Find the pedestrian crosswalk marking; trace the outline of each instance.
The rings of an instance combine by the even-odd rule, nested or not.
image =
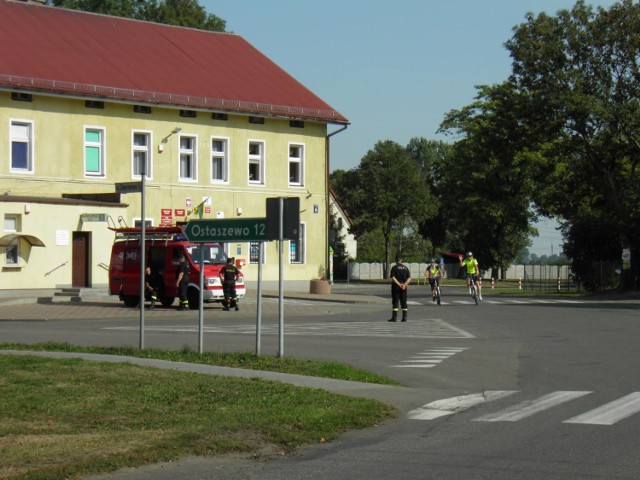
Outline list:
[[[499,300],[485,299],[480,302],[495,305],[509,305],[513,304],[520,305],[545,304],[547,305],[552,304],[587,304],[594,303],[593,301],[585,300],[560,299],[556,298],[542,299],[526,298],[528,299],[518,299],[502,298]],[[444,298],[441,305],[449,305],[453,304],[466,305],[475,305],[474,301],[470,299],[444,301]],[[411,304],[423,306],[434,304],[430,301],[425,301],[423,302],[415,302]]]
[[[591,393],[590,391],[558,391],[543,396],[532,401],[525,401],[495,413],[481,416],[473,420],[475,421],[493,422],[508,421],[512,422],[526,418],[542,411]]]
[[[400,322],[391,323],[384,321],[362,322],[319,322],[292,324],[285,324],[284,335],[300,335],[370,337],[440,339],[453,339],[476,338],[472,334],[454,326],[440,319],[413,319],[406,323]],[[207,333],[226,334],[255,334],[256,330],[255,325],[248,324],[240,325],[214,325],[210,324],[204,326],[203,331]],[[160,332],[195,332],[199,329],[196,325],[153,326],[148,324],[144,330]],[[279,335],[279,325],[262,323],[261,334],[266,335]],[[118,327],[107,327],[104,329],[132,331],[140,328],[135,326],[122,326]]]
[[[593,393],[592,391],[555,391],[532,400],[527,400],[492,413],[483,415],[472,420],[476,422],[516,422]],[[462,412],[475,406],[510,396],[519,391],[487,391],[480,393],[471,394],[434,401],[416,409],[410,411],[407,415],[409,419],[418,420],[432,420],[444,416]],[[607,426],[613,425],[633,415],[640,413],[640,392],[634,392],[586,412],[572,417],[562,422],[564,424],[583,424]]]
[[[640,392],[633,393],[595,409],[564,421],[563,423],[584,424],[607,425],[611,425],[634,414],[640,412]]]
[[[400,364],[391,366],[397,368],[432,368],[455,354],[466,350],[466,348],[450,348],[443,347],[415,354],[408,359],[402,360]]]
[[[484,392],[454,397],[435,401],[413,410],[408,413],[409,419],[422,420],[430,420],[463,411],[475,406],[503,398],[518,392],[516,391],[486,391]]]

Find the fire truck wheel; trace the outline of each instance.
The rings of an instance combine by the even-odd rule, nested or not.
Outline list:
[[[130,296],[124,296],[123,300],[126,307],[137,307],[139,303],[140,298],[137,296],[132,296],[128,295]]]
[[[161,297],[161,299],[160,300],[163,307],[167,308],[172,306],[175,300],[175,297]]]

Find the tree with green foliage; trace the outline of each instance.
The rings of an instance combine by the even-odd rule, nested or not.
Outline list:
[[[452,145],[442,141],[435,141],[417,137],[411,139],[407,147],[407,151],[414,162],[418,165],[422,178],[436,201],[437,213],[419,224],[418,231],[424,238],[428,238],[431,243],[430,257],[437,256],[437,248],[442,249],[446,244],[451,233],[449,229],[450,225],[448,221],[449,217],[448,210],[449,204],[443,200],[446,193],[443,189],[444,185],[443,178],[448,173],[445,169],[448,159],[452,153]]]
[[[640,101],[640,3],[624,0],[606,9],[600,7],[596,10],[579,0],[571,10],[561,10],[554,16],[529,14],[525,22],[515,28],[513,38],[506,43],[513,59],[512,74],[504,86],[518,105],[514,119],[527,134],[527,145],[519,150],[534,168],[537,187],[533,192],[535,203],[542,213],[563,219],[563,232],[574,272],[583,277],[591,270],[593,260],[620,260],[622,248],[631,247],[631,269],[624,272],[623,287],[638,287],[640,263]]]
[[[442,132],[459,134],[462,138],[455,143],[452,154],[446,157],[442,177],[442,202],[446,205],[450,247],[458,251],[472,250],[484,269],[492,267],[494,277],[498,269],[504,270],[530,242],[529,236],[536,231],[530,226],[535,217],[530,207],[532,193],[535,187],[530,166],[521,152],[525,147],[528,132],[513,118],[518,112],[518,105],[510,91],[505,85],[480,87],[476,102],[460,110],[451,111],[446,117],[441,127]]]
[[[123,17],[165,24],[194,28],[203,30],[224,32],[226,27],[226,21],[206,11],[196,0],[69,0],[49,0],[48,4],[59,7]]]
[[[392,141],[380,141],[363,157],[359,166],[351,170],[334,175],[332,185],[355,225],[351,231],[357,237],[367,232],[379,232],[384,239],[385,260],[384,277],[387,278],[391,257],[392,236],[394,231],[398,232],[402,221],[407,216],[420,223],[436,213],[435,201],[421,176],[417,165],[402,146]]]

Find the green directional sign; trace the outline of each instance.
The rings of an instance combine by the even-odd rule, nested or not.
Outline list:
[[[266,218],[244,218],[242,219],[232,219],[190,220],[184,229],[184,233],[188,240],[195,243],[214,242],[264,241],[267,240]]]

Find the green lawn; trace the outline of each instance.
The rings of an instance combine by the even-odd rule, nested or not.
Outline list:
[[[315,389],[301,388],[275,382],[179,372],[131,365],[68,359],[63,360],[30,356],[0,355],[0,479],[64,479],[192,456],[212,456],[230,453],[265,456],[286,454],[303,445],[333,440],[344,431],[374,426],[398,414],[393,407],[371,400],[347,397]],[[301,362],[299,367],[291,360],[246,356],[234,354],[232,362],[244,368],[288,365],[285,369],[296,371],[333,372],[333,378],[376,378],[376,376],[334,364],[325,365],[321,362]],[[195,353],[155,351],[155,356],[182,361]],[[17,349],[18,345],[0,345],[4,349]],[[73,346],[62,344],[61,349],[74,350]],[[143,351],[144,356],[154,356],[152,351]]]

